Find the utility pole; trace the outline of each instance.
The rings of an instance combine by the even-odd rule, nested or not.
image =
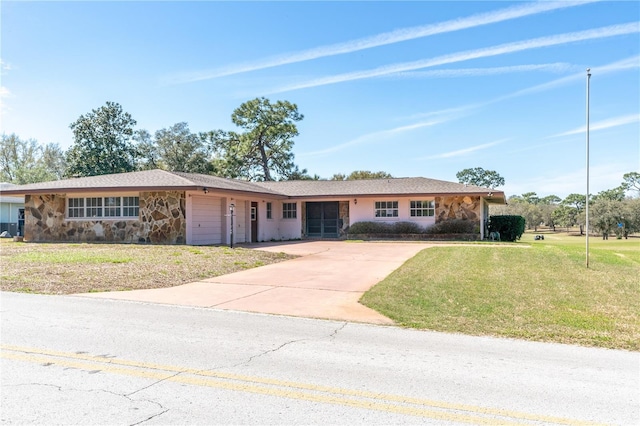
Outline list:
[[[589,268],[589,119],[590,87],[590,79],[591,75],[590,68],[587,69],[586,108],[586,201],[586,207],[585,211],[586,215],[586,268]]]

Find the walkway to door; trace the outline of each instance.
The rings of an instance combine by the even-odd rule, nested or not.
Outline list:
[[[83,294],[82,296],[194,306],[298,316],[386,324],[393,323],[390,319],[358,303],[362,294],[420,251],[433,245],[428,243],[319,241],[303,241],[282,243],[265,243],[244,245],[254,249],[287,253],[302,256],[295,259],[174,287],[149,290]]]

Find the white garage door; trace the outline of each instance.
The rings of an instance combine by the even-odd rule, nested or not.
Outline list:
[[[222,228],[221,205],[221,199],[216,197],[194,196],[192,202],[192,216],[191,220],[192,234],[192,245],[222,244]]]

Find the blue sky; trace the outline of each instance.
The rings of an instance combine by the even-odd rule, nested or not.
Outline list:
[[[296,103],[304,116],[294,148],[297,165],[323,177],[359,170],[386,171],[397,177],[420,176],[456,181],[455,173],[465,168],[480,167],[497,171],[507,180],[503,190],[509,195],[532,191],[542,195],[585,192],[585,146],[586,68],[591,67],[590,183],[592,193],[620,185],[623,173],[640,170],[640,3],[632,1],[604,2],[458,2],[63,2],[1,2],[1,131],[42,142],[57,142],[65,149],[72,144],[71,122],[108,101],[117,102],[139,122],[137,127],[153,132],[185,120],[193,131],[232,130],[231,112],[243,102],[259,96]]]

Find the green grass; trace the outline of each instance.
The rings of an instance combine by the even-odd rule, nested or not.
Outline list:
[[[640,239],[603,241],[590,237],[590,268],[585,267],[585,238],[556,234],[545,234],[545,241],[533,241],[533,234],[525,234],[519,244],[504,246],[479,245],[475,246],[437,247],[424,250],[364,295],[362,303],[388,316],[401,325],[418,328],[478,335],[489,335],[634,350],[640,350]]]
[[[295,257],[289,255],[242,248],[229,249],[225,247],[205,246],[200,247],[124,244],[56,243],[24,243],[0,239],[0,289],[4,291],[29,292],[51,294],[69,294],[100,291],[111,291],[168,287],[226,274],[249,268],[270,264]]]

